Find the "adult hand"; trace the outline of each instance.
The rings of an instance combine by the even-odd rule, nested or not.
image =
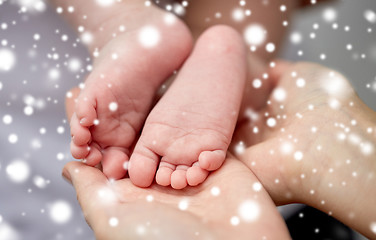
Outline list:
[[[292,202],[298,202],[307,204],[317,208],[337,218],[370,238],[374,238],[376,233],[376,208],[372,207],[376,205],[376,126],[376,113],[367,107],[357,96],[346,78],[333,70],[315,64],[305,63],[292,64],[284,62],[279,62],[269,75],[269,79],[275,86],[265,107],[255,106],[248,110],[249,121],[244,121],[240,123],[234,139],[234,152],[258,177],[275,202],[281,204]],[[257,93],[258,89],[251,90]],[[266,93],[267,89],[261,90]]]
[[[284,222],[266,191],[260,187],[258,180],[244,164],[234,158],[228,158],[219,171],[212,173],[204,183],[196,187],[189,187],[183,190],[174,190],[168,187],[162,187],[155,184],[148,188],[141,188],[134,186],[128,178],[112,182],[108,180],[100,170],[78,162],[71,162],[66,165],[63,171],[63,176],[71,182],[76,190],[78,199],[88,224],[92,227],[97,239],[242,239],[267,239],[289,239],[289,235]]]

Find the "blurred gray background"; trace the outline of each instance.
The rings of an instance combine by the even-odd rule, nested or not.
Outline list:
[[[92,232],[85,222],[77,202],[73,188],[62,179],[61,172],[63,165],[72,159],[69,152],[70,131],[64,110],[64,98],[67,91],[81,82],[91,64],[87,51],[77,40],[77,36],[69,26],[56,14],[56,10],[50,8],[40,0],[20,0],[13,2],[0,0],[0,240],[83,239],[94,239]],[[360,96],[370,107],[376,110],[376,15],[376,0],[339,0],[334,3],[326,4],[300,11],[290,23],[291,32],[287,37],[284,49],[279,56],[290,60],[319,62],[324,65],[334,68],[343,73],[349,78]],[[325,54],[325,59],[320,59],[321,54]],[[286,216],[289,210],[282,210]]]

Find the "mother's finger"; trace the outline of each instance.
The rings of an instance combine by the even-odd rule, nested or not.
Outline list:
[[[283,75],[286,74],[287,70],[288,70],[292,67],[294,63],[289,61],[279,59],[274,61],[275,65],[274,67],[270,69],[269,74],[273,87],[276,86]]]
[[[98,169],[84,164],[79,162],[70,162],[65,165],[62,174],[64,178],[71,182],[76,191],[77,197],[83,212],[88,223],[92,226],[97,221],[96,219],[103,215],[106,208],[103,206],[108,204],[112,204],[117,201],[116,195],[108,185],[108,181],[104,174]]]
[[[277,60],[272,62],[273,64],[265,62],[254,54],[248,54],[248,76],[245,89],[245,95],[243,99],[243,103],[242,108],[246,114],[246,109],[249,108],[256,111],[260,109],[266,105],[266,101],[274,87],[276,86],[283,73],[292,65],[289,61]]]

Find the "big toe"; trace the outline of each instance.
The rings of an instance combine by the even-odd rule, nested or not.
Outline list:
[[[135,150],[131,156],[129,163],[129,176],[133,184],[140,187],[146,187],[150,186],[153,182],[159,160],[159,156],[152,151],[144,147],[136,146]]]
[[[103,172],[109,179],[113,179],[117,180],[122,178],[125,176],[126,172],[127,171],[125,166],[129,159],[127,154],[127,150],[119,147],[111,147],[104,150],[102,162]]]

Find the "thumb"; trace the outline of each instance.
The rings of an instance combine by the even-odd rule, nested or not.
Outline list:
[[[102,204],[101,198],[105,198],[114,200],[115,196],[112,191],[108,186],[108,180],[101,171],[96,168],[86,165],[80,162],[68,162],[65,166],[62,172],[63,177],[72,184],[75,189],[79,203],[81,207],[86,219],[91,226],[93,220],[95,220],[95,216],[101,214],[99,210],[103,208],[98,205]]]
[[[257,177],[263,185],[276,204],[278,205],[291,203],[293,197],[290,192],[287,181],[289,181],[289,178],[285,176],[291,176],[291,170],[285,162],[285,156],[279,152],[281,150],[275,147],[282,145],[277,138],[273,138],[247,148],[243,153],[236,155]]]
[[[293,63],[285,60],[278,59],[278,60],[273,61],[275,62],[275,66],[269,70],[269,76],[271,80],[273,86],[277,85],[279,81],[279,79],[281,79],[283,75],[285,75],[288,71],[293,65]]]

